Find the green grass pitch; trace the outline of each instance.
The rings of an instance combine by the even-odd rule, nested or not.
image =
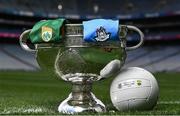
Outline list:
[[[57,109],[59,103],[67,97],[71,90],[71,87],[70,83],[65,82],[50,74],[46,72],[29,72],[7,71],[9,72],[3,71],[5,72],[0,72],[0,114],[54,114],[58,114]],[[121,114],[134,114],[132,115],[144,114],[151,115],[149,114],[166,115],[171,114],[175,115],[180,114],[180,73],[157,73],[153,75],[155,75],[158,81],[160,88],[160,95],[158,103],[154,109],[150,111],[144,111],[122,112],[118,112],[112,105],[109,94],[109,90],[110,84],[113,78],[111,78],[94,83],[93,88],[93,92],[97,97],[103,101],[109,111],[104,114],[114,114],[112,115]]]

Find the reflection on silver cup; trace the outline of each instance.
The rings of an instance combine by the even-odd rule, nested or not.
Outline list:
[[[107,42],[109,41],[93,43],[83,42],[83,28],[81,24],[66,24],[65,27],[66,36],[63,41],[64,42],[58,43],[47,43],[35,44],[35,49],[30,49],[27,45],[28,35],[31,30],[28,30],[23,33],[20,38],[20,44],[22,48],[28,51],[36,51],[37,59],[40,66],[43,70],[49,70],[56,73],[60,78],[64,80],[72,83],[72,91],[68,97],[59,105],[58,110],[60,112],[70,114],[81,112],[106,112],[106,108],[104,104],[98,99],[95,96],[91,91],[93,81],[97,81],[107,77],[111,76],[121,69],[124,63],[126,58],[126,50],[130,50],[138,48],[143,42],[143,34],[140,30],[133,26],[120,25],[119,30],[119,35],[120,41],[115,41]],[[138,32],[140,36],[140,42],[136,46],[130,47],[126,47],[126,36],[128,30],[132,30]]]

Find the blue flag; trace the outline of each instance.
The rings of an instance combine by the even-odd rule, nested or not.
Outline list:
[[[119,22],[118,20],[102,19],[95,19],[93,20],[87,21],[83,21],[83,33],[84,41],[89,42],[95,42],[112,41],[119,41],[119,33],[118,35],[119,29]]]

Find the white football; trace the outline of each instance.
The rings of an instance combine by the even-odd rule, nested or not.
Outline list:
[[[159,94],[159,89],[158,84],[155,78],[151,73],[144,69],[136,67],[128,67],[130,68],[122,69],[122,70],[115,78],[112,83],[110,89],[110,94],[111,100],[115,108],[116,107],[119,111],[136,110],[148,110],[153,109],[153,108],[157,103],[158,98]]]

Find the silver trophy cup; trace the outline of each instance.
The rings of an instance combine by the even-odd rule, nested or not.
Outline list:
[[[58,110],[59,112],[64,113],[71,114],[83,112],[106,112],[106,106],[98,99],[95,96],[91,91],[93,82],[101,80],[101,79],[109,77],[118,72],[125,62],[126,56],[126,51],[135,49],[141,46],[143,42],[143,38],[144,36],[142,32],[136,27],[127,25],[123,25],[119,26],[119,35],[120,41],[103,41],[90,43],[83,40],[83,28],[82,24],[65,24],[65,33],[66,31],[65,37],[61,43],[42,43],[34,45],[34,49],[30,48],[27,44],[28,36],[31,30],[28,30],[22,33],[20,37],[20,44],[23,49],[30,52],[35,51],[36,55],[37,61],[42,69],[46,70],[50,70],[56,73],[59,77],[65,81],[72,83],[72,91],[66,99],[59,105]],[[126,38],[129,29],[138,33],[140,38],[140,42],[136,45],[131,47],[126,47]],[[99,33],[103,37],[103,33]]]

